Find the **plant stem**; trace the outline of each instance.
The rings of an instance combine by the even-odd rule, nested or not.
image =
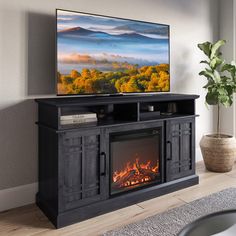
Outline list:
[[[220,135],[220,105],[218,102],[217,107],[217,137],[221,136]]]

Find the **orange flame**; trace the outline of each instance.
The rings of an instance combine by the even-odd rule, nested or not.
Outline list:
[[[139,163],[139,158],[136,158],[135,162],[133,163],[127,162],[125,168],[122,170],[118,171],[114,171],[113,176],[113,183],[114,183],[119,187],[125,187],[135,185],[153,180],[155,180],[155,178],[158,174],[159,170],[159,165],[157,162],[156,166],[152,166],[151,161],[149,160],[145,163]]]

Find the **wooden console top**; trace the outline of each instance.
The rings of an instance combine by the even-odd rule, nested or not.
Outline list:
[[[187,100],[191,100],[199,98],[199,95],[188,94],[163,93],[165,94],[144,94],[138,95],[134,94],[120,95],[115,95],[87,96],[74,97],[74,96],[63,97],[40,99],[36,99],[36,102],[39,103],[44,104],[61,107],[70,105],[84,105],[91,104],[95,105],[102,104],[112,104],[125,103],[138,102],[161,101],[170,101]]]

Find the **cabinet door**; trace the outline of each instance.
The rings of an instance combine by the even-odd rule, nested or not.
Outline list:
[[[89,203],[101,200],[104,198],[103,190],[104,186],[106,156],[102,149],[101,141],[101,133],[99,129],[89,130],[91,131],[77,132],[67,132],[61,135],[60,136],[60,147],[61,149],[59,155],[59,199],[60,210],[62,211],[89,204]]]
[[[176,179],[196,173],[195,172],[195,118],[185,118],[183,119],[179,119],[167,121],[166,128],[166,157],[167,161],[166,168],[166,180],[168,181]]]

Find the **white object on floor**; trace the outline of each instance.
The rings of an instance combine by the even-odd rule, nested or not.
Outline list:
[[[227,229],[219,233],[211,235],[212,236],[235,236],[236,234],[236,224],[233,225]]]

